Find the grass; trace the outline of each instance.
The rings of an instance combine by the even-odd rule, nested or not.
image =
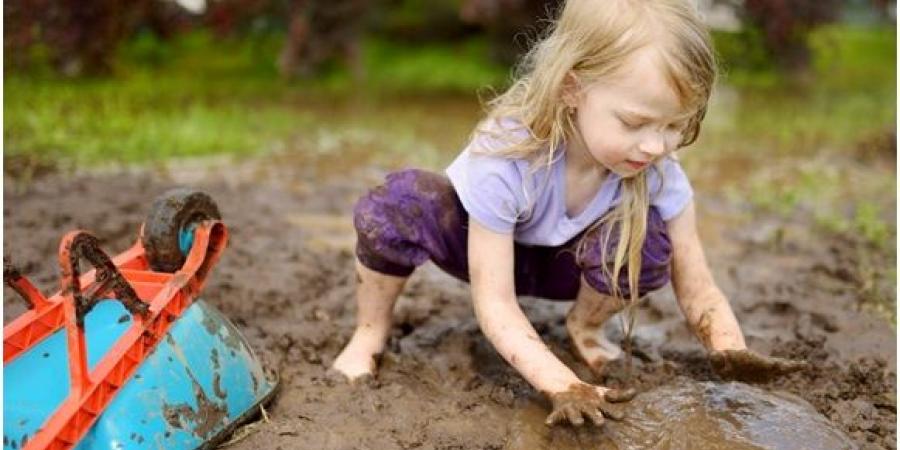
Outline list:
[[[696,166],[729,167],[724,162],[734,160],[739,162],[716,177],[718,181],[728,178],[731,192],[762,209],[786,216],[800,209],[815,215],[820,223],[829,223],[832,231],[861,233],[867,241],[877,245],[887,244],[886,229],[897,229],[889,209],[894,209],[896,183],[894,142],[896,114],[896,31],[892,28],[863,28],[835,25],[818,29],[809,37],[814,56],[810,72],[794,77],[779,74],[766,65],[762,56],[742,46],[735,35],[717,34],[717,43],[723,43],[722,56],[736,61],[739,52],[747,52],[746,60],[731,66],[726,62],[725,85],[721,86],[710,107],[703,134],[696,148]],[[857,208],[846,208],[849,199],[859,199]]]
[[[189,82],[155,79],[149,76],[135,76],[122,81],[34,82],[18,79],[7,80],[6,86],[9,91],[27,92],[27,96],[11,95],[5,107],[6,119],[4,134],[9,154],[40,152],[62,160],[70,160],[78,166],[111,161],[136,162],[174,157],[246,152],[265,148],[266,144],[291,129],[294,123],[305,118],[299,117],[285,105],[263,100],[255,109],[252,102],[233,98],[223,102],[212,96],[197,98]]]
[[[365,97],[369,103],[388,97],[416,96],[437,97],[462,94],[471,97],[481,86],[502,84],[507,69],[486,63],[488,49],[483,41],[473,40],[460,43],[415,48],[378,40],[367,41],[363,53],[364,67],[368,77],[364,83],[355,83],[347,70],[333,66],[318,78],[288,82],[280,79],[273,64],[281,41],[279,36],[265,36],[239,41],[219,42],[200,32],[163,45],[150,35],[141,35],[122,49],[116,76],[102,79],[62,79],[41,71],[25,74],[10,73],[5,77],[6,95],[4,102],[6,157],[21,159],[27,157],[55,161],[68,168],[110,163],[135,163],[160,161],[175,157],[221,154],[248,155],[283,147],[300,132],[309,132],[323,125],[321,112],[331,104]]]

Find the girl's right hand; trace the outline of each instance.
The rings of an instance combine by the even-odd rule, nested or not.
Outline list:
[[[599,426],[603,424],[606,417],[615,420],[620,420],[625,417],[621,407],[612,404],[630,401],[636,394],[636,390],[632,388],[621,390],[602,387],[581,382],[570,385],[566,391],[548,394],[551,401],[553,409],[545,422],[549,426],[567,421],[573,425],[580,426],[585,422],[583,416],[587,416],[595,425]]]
[[[715,351],[710,354],[710,360],[713,368],[723,379],[758,383],[767,382],[779,377],[795,372],[808,369],[810,365],[806,362],[761,355],[748,349],[732,350]]]

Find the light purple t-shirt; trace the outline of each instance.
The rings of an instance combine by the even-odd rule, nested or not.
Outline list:
[[[570,240],[588,227],[620,201],[621,177],[610,171],[597,193],[582,212],[574,217],[568,217],[565,204],[565,146],[559,149],[558,155],[549,167],[544,166],[530,174],[528,160],[501,157],[472,152],[473,148],[492,150],[501,144],[495,139],[481,135],[470,143],[448,167],[446,172],[468,214],[480,224],[499,233],[513,233],[515,242],[531,245],[558,246]],[[652,206],[656,207],[664,221],[674,218],[686,207],[693,194],[689,181],[677,160],[669,156],[657,162],[654,168],[648,168],[648,183]]]

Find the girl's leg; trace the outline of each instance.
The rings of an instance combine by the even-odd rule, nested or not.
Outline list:
[[[578,295],[566,318],[566,327],[577,356],[590,367],[595,374],[600,375],[606,363],[619,357],[622,352],[621,348],[608,340],[602,332],[603,325],[614,315],[623,309],[624,301],[599,292],[583,280]]]
[[[352,381],[366,375],[374,374],[377,367],[377,361],[384,348],[392,326],[392,313],[394,305],[408,278],[383,274],[367,268],[356,260],[356,270],[358,275],[356,292],[357,310],[357,326],[350,341],[333,363],[332,367]]]
[[[577,353],[599,376],[605,363],[621,355],[621,349],[607,340],[600,330],[607,320],[624,307],[624,301],[609,295],[615,282],[623,298],[631,298],[627,267],[622,268],[617,281],[609,280],[601,265],[608,263],[605,255],[614,253],[618,239],[618,231],[614,228],[606,252],[601,251],[602,236],[606,232],[601,227],[585,237],[588,250],[579,265],[583,268],[581,284],[575,303],[567,318],[567,328]],[[648,213],[647,231],[642,250],[640,271],[638,283],[638,298],[669,283],[672,248],[666,225],[656,208],[651,207]]]
[[[449,181],[441,175],[419,170],[407,170],[389,174],[384,185],[375,188],[361,198],[354,209],[354,225],[357,231],[356,268],[358,279],[356,294],[357,308],[357,324],[351,340],[335,360],[332,367],[351,380],[370,374],[374,375],[380,355],[391,332],[393,307],[408,278],[418,266],[430,259],[449,273],[458,277],[466,272],[466,214]]]

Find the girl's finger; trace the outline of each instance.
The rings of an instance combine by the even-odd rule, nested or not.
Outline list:
[[[614,403],[624,402],[629,401],[633,399],[637,393],[637,390],[633,388],[628,388],[626,389],[610,389],[606,391],[603,395],[604,399],[609,402]]]
[[[592,421],[596,426],[602,426],[605,421],[604,417],[600,409],[594,409],[587,414]]]
[[[604,416],[616,421],[621,421],[625,416],[624,411],[620,408],[611,404],[605,404],[601,406],[601,410]]]
[[[777,362],[776,367],[777,370],[782,373],[791,373],[804,369],[809,365],[805,362],[799,361],[795,361],[783,359],[779,359]]]
[[[552,411],[545,421],[545,425],[551,426],[556,424],[560,422],[564,416],[562,410],[557,409]]]
[[[577,426],[581,426],[584,422],[581,412],[578,408],[572,406],[568,406],[564,408],[564,410],[567,418],[569,422],[573,425]]]

